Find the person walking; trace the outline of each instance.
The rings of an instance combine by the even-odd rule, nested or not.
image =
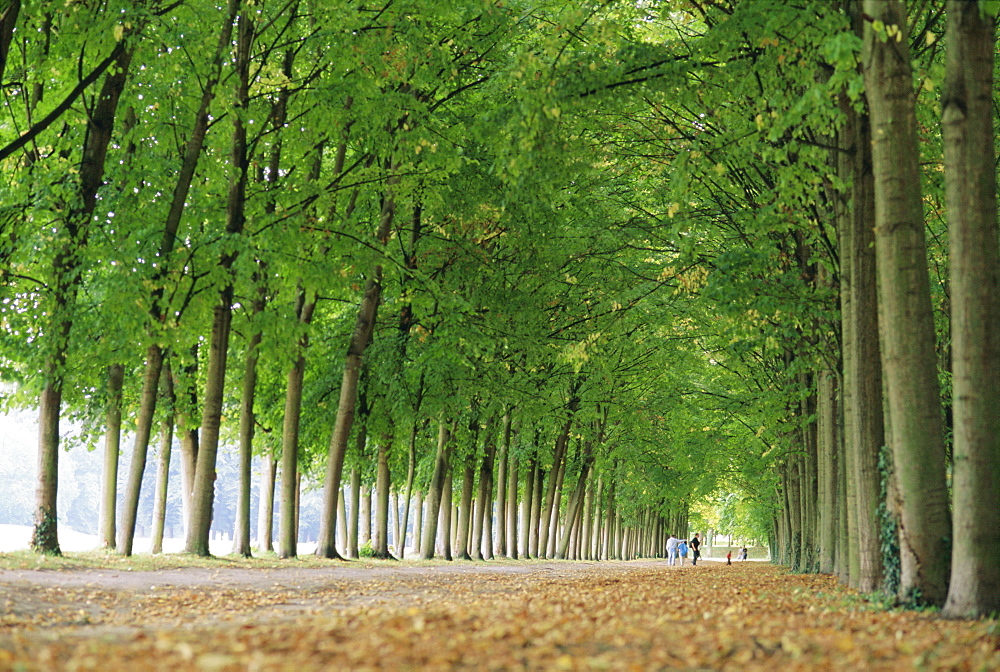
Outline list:
[[[686,564],[686,560],[688,553],[688,547],[687,543],[683,540],[681,540],[678,546],[678,550],[680,557],[680,565],[683,566]]]
[[[666,546],[668,559],[667,566],[672,566],[676,564],[678,553],[678,548],[680,540],[672,534],[670,534]]]
[[[695,533],[689,544],[693,552],[693,560],[692,564],[696,567],[698,559],[701,557],[700,548],[701,542],[699,533]]]

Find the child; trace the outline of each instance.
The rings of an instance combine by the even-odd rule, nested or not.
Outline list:
[[[731,551],[730,551],[728,552],[727,553],[727,565],[731,565],[732,564],[731,559]]]
[[[688,547],[686,541],[681,540],[678,547],[679,552],[681,560],[680,565],[685,565],[688,552]]]

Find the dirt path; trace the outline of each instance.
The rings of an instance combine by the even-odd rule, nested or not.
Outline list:
[[[0,670],[109,670],[532,669],[845,669],[1000,669],[1000,645],[996,623],[944,621],[930,614],[879,611],[829,577],[786,574],[783,569],[760,563],[669,568],[661,562],[596,563],[502,562],[435,565],[399,563],[371,567],[352,562],[319,568],[188,568],[141,572],[110,570],[0,570]]]

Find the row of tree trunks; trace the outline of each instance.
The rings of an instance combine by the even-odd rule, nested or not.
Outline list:
[[[833,199],[839,242],[842,354],[842,375],[831,369],[817,372],[817,433],[815,451],[807,434],[786,459],[779,489],[785,505],[774,523],[774,548],[781,561],[809,570],[811,543],[818,542],[818,570],[837,574],[845,582],[867,593],[895,583],[882,554],[894,528],[899,548],[898,598],[942,606],[953,617],[995,612],[1000,604],[1000,570],[995,562],[1000,513],[992,504],[1000,495],[1000,419],[1000,402],[992,391],[1000,359],[994,336],[1000,326],[1000,308],[996,305],[1000,280],[1000,246],[997,229],[995,156],[981,148],[994,146],[993,75],[996,21],[974,1],[949,1],[947,79],[942,102],[951,262],[952,349],[954,430],[953,505],[950,509],[934,327],[929,289],[912,78],[905,5],[898,0],[852,0],[846,4],[855,34],[864,38],[862,68],[868,110],[842,96],[843,125],[838,135],[835,168],[847,190]],[[818,485],[812,497],[813,454]]]

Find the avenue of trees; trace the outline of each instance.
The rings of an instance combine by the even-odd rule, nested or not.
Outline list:
[[[356,555],[361,492],[373,492],[373,551],[388,558],[390,529],[406,531],[419,556],[618,559],[660,554],[667,534],[689,535],[693,504],[735,493],[769,536],[773,557],[797,570],[834,573],[861,591],[882,590],[962,616],[1000,611],[1000,366],[995,128],[996,1],[656,0],[625,2],[486,0],[213,0],[6,1],[0,5],[0,376],[18,387],[5,403],[37,409],[40,429],[33,548],[55,554],[60,422],[74,419],[104,456],[101,545],[130,555],[145,470],[159,468],[155,500],[181,492],[187,552],[207,555],[220,442],[240,446],[234,553],[251,555],[251,516],[261,516],[260,548],[295,557],[302,483],[323,489],[317,556]],[[179,484],[147,457],[167,455],[176,438],[182,456]],[[251,508],[251,459],[265,464],[257,511]],[[121,454],[131,455],[123,494],[116,491]]]

